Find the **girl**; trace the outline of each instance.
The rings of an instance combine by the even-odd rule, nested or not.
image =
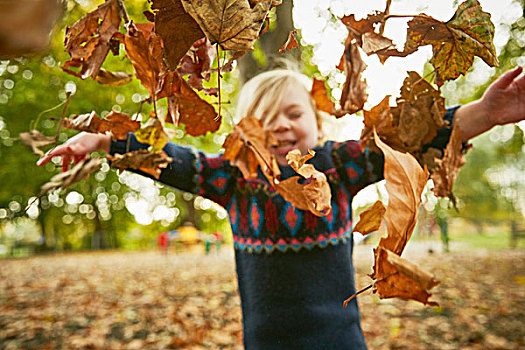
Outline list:
[[[289,151],[297,148],[304,154],[311,148],[317,152],[311,163],[326,175],[332,192],[332,211],[327,217],[319,217],[295,208],[278,194],[262,174],[255,180],[245,180],[239,171],[220,156],[210,156],[170,143],[163,150],[175,160],[161,174],[159,182],[209,198],[227,208],[234,235],[235,256],[244,327],[244,346],[249,349],[367,349],[360,325],[358,307],[354,298],[344,310],[341,302],[355,292],[352,258],[353,241],[350,233],[352,225],[351,210],[352,199],[359,190],[383,178],[383,155],[371,152],[361,153],[358,141],[337,143],[330,141],[318,146],[321,135],[321,120],[309,93],[310,85],[302,75],[288,70],[276,70],[258,75],[244,86],[239,99],[237,116],[253,115],[263,122],[264,128],[274,133],[280,143],[271,149],[281,168],[281,180],[294,175],[285,158]],[[517,68],[504,75],[491,86],[480,101],[448,110],[445,119],[459,124],[464,142],[496,125],[525,119],[525,78],[516,79],[523,69]],[[150,147],[140,143],[130,133],[128,140],[112,142],[109,135],[80,133],[42,158],[37,164],[42,165],[55,156],[62,156],[63,169],[94,151],[101,150],[113,154]],[[442,129],[431,143],[433,147],[445,148],[451,129]]]

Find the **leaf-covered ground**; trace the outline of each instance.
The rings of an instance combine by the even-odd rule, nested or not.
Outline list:
[[[0,349],[220,349],[240,349],[242,342],[241,314],[231,249],[223,249],[220,254],[201,255],[185,253],[173,254],[166,257],[156,252],[120,252],[84,253],[4,260],[0,260]],[[443,283],[435,288],[433,299],[441,304],[441,308],[425,307],[417,303],[398,300],[381,300],[366,292],[359,298],[364,332],[370,349],[519,349],[525,347],[525,250],[489,252],[430,254],[425,249],[407,251],[408,258],[435,274]],[[371,246],[357,246],[356,251],[358,289],[370,283]]]

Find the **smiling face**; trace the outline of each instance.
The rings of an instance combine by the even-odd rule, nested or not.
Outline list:
[[[289,84],[280,99],[280,102],[273,115],[268,115],[262,119],[265,129],[273,133],[279,142],[279,146],[271,148],[271,152],[274,154],[279,165],[288,165],[286,158],[286,154],[293,149],[299,149],[303,155],[318,145],[319,137],[320,133],[318,119],[312,107],[310,96],[306,90],[301,86]]]

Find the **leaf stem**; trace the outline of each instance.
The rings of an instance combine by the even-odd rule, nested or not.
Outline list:
[[[125,25],[126,24],[130,22],[129,16],[125,7],[122,0],[117,0],[117,3],[124,20]]]
[[[60,107],[67,102],[65,100],[57,105],[41,112],[38,114],[37,118],[30,123],[30,130],[33,130],[37,128],[41,117],[44,114],[52,111],[59,108]]]
[[[385,17],[381,23],[379,30],[379,34],[382,35],[383,35],[386,21],[386,19]],[[385,16],[388,16],[389,10],[391,3],[392,0],[387,0],[386,5],[384,12]]]
[[[343,302],[343,307],[346,308],[347,304],[354,298],[358,295],[362,293],[375,286],[376,286],[377,282],[381,282],[398,273],[397,271],[395,272],[390,274],[386,276],[381,279],[375,281],[375,282],[368,286],[358,291],[351,296]]]
[[[57,132],[55,138],[55,144],[53,147],[53,149],[57,147],[60,133],[64,118],[65,118],[65,114],[70,101],[71,93],[69,90],[66,94],[66,101],[64,102],[65,104],[62,113],[61,118],[59,124],[57,128]]]

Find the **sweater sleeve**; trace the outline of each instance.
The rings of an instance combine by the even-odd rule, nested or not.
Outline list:
[[[384,178],[383,172],[384,168],[384,155],[380,152],[374,152],[367,149],[362,153],[359,141],[350,140],[345,142],[335,143],[333,148],[332,155],[337,171],[345,186],[351,195],[355,195],[363,188]],[[456,111],[460,106],[457,106],[447,109],[443,119],[449,122],[449,126],[441,129],[437,130],[437,134],[429,144],[423,146],[423,152],[432,147],[441,150],[445,148],[448,143],[451,134],[454,115]],[[462,146],[466,148],[466,142]]]
[[[151,175],[135,169],[130,169],[131,171],[154,179],[162,183],[178,189],[200,195],[210,199],[224,206],[232,192],[236,177],[237,170],[229,164],[229,161],[223,159],[221,155],[211,156],[204,153],[196,151],[189,147],[185,147],[169,142],[163,149],[173,160],[166,168],[162,169],[159,179],[155,179]],[[112,141],[110,148],[110,154],[123,154],[129,151],[133,151],[150,148],[149,144],[137,142],[136,136],[130,133],[126,140]]]

